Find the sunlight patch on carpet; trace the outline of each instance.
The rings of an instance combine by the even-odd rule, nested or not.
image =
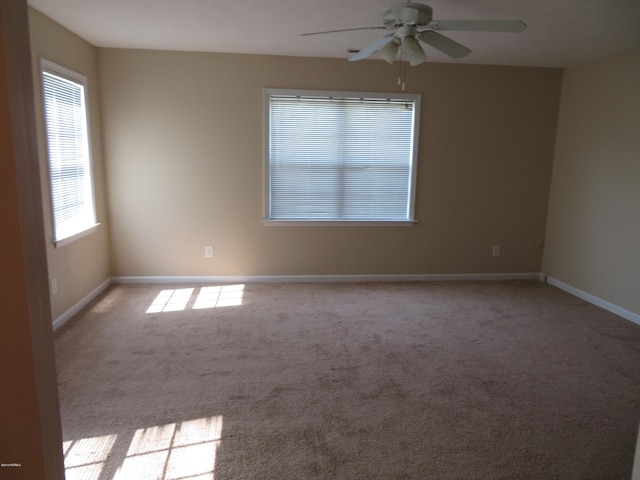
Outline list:
[[[101,473],[105,463],[117,439],[117,435],[108,435],[106,436],[86,438],[77,440],[67,441],[63,443],[64,460],[66,471],[66,480],[89,480],[98,479]]]
[[[242,306],[245,284],[238,284],[236,285],[210,286],[201,288],[195,298],[192,309],[203,309],[236,306]],[[186,310],[193,295],[195,288],[184,288],[182,289],[167,289],[160,292],[146,311],[146,313],[171,312]]]
[[[242,305],[245,284],[239,284],[237,285],[216,286],[202,287],[193,307],[193,309],[201,309],[230,306],[237,306]]]
[[[119,439],[117,434],[64,442],[63,447],[65,455],[65,473],[68,480],[214,480],[214,475],[216,456],[221,440],[223,422],[222,415],[144,428],[136,430],[129,444],[125,458],[112,476],[103,472],[104,466],[109,462],[112,449]]]
[[[185,309],[194,290],[193,288],[185,288],[181,289],[174,289],[162,290],[157,296],[145,313],[169,312],[172,311],[180,311]]]

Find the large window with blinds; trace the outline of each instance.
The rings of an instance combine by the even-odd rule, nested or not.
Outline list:
[[[48,61],[41,60],[47,149],[54,227],[54,240],[58,246],[64,241],[68,241],[79,235],[92,230],[96,225],[92,180],[89,141],[87,124],[86,81],[84,76]]]
[[[414,206],[420,97],[416,94],[391,94],[265,89],[267,135],[266,140],[266,205],[265,224],[365,224],[411,225],[414,221]]]

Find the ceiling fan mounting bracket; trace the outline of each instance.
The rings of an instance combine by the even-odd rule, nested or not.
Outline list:
[[[431,7],[425,4],[413,3],[397,3],[385,10],[383,16],[383,22],[386,28],[391,29],[396,29],[400,27],[409,25],[417,27],[426,26],[432,21],[433,16],[433,12]]]

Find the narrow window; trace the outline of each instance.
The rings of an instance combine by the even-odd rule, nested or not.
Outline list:
[[[265,91],[267,114],[266,181],[266,223],[309,222],[316,223],[412,223],[414,219],[414,206],[418,127],[419,95],[407,94],[375,94],[371,93],[290,91],[269,89]]]
[[[43,91],[50,185],[51,190],[54,230],[54,239],[56,243],[73,237],[94,228],[96,224],[87,123],[86,86],[86,77],[47,61],[42,60]]]

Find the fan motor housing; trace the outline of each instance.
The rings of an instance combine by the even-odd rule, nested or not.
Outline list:
[[[383,18],[384,25],[390,29],[394,29],[404,25],[421,26],[427,26],[432,20],[432,8],[428,5],[416,3],[400,3],[391,6],[384,11]]]

